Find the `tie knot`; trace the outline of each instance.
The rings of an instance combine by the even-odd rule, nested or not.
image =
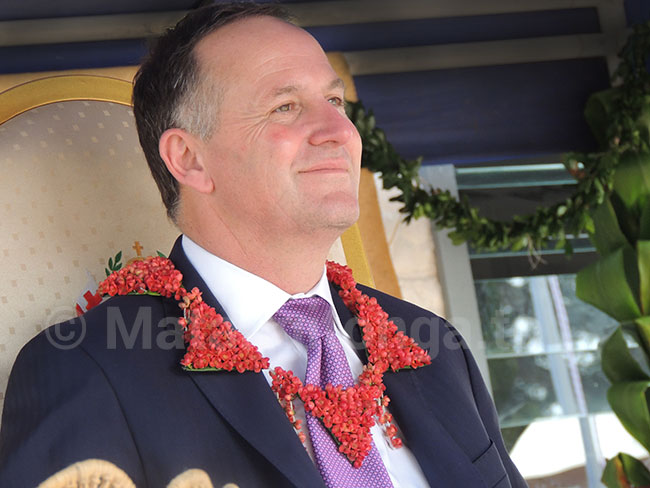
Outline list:
[[[326,300],[318,296],[298,299],[290,299],[275,313],[273,317],[293,339],[307,345],[329,333],[333,333],[333,320],[330,305]]]

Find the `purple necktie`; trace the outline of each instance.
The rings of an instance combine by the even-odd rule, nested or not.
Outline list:
[[[292,338],[304,344],[307,348],[307,364],[304,384],[319,385],[323,388],[329,383],[345,387],[354,386],[354,381],[343,348],[335,335],[331,308],[327,301],[320,297],[314,296],[309,298],[289,299],[273,317]],[[371,449],[360,468],[354,468],[345,455],[339,452],[331,435],[319,420],[306,412],[306,418],[315,457],[322,477],[329,488],[392,488],[393,486],[374,443]]]

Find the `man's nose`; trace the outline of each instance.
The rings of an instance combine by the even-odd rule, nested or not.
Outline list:
[[[313,145],[320,145],[326,143],[333,143],[337,145],[342,145],[347,143],[356,132],[356,128],[346,115],[342,113],[342,109],[332,104],[331,102],[325,100],[313,109],[313,130],[310,136],[310,143]]]

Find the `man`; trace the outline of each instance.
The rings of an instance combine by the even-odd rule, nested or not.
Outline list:
[[[350,467],[329,438],[322,440],[318,424],[297,404],[298,415],[307,419],[307,441],[303,447],[270,387],[268,373],[190,373],[178,366],[184,352],[172,335],[180,312],[175,299],[147,296],[113,298],[56,331],[65,336],[83,337],[75,348],[57,348],[50,333],[40,334],[23,349],[14,366],[7,393],[0,437],[0,486],[32,486],[73,462],[89,458],[107,459],[126,471],[139,487],[159,487],[187,468],[203,468],[217,487],[231,481],[242,487],[324,486],[407,487],[520,487],[526,485],[505,451],[493,406],[474,361],[451,326],[422,309],[367,288],[361,288],[409,329],[424,318],[429,327],[420,336],[431,349],[432,365],[385,375],[384,382],[404,447],[393,451],[379,428],[373,427],[373,448],[360,469]],[[359,374],[364,367],[353,317],[324,276],[324,262],[333,241],[358,218],[357,192],[361,151],[360,136],[344,113],[343,86],[317,42],[306,32],[288,23],[277,7],[246,5],[214,6],[193,12],[162,38],[138,74],[134,90],[134,106],[141,143],[168,212],[183,234],[170,255],[188,290],[198,286],[205,301],[223,315],[276,366],[292,371],[303,380],[311,374],[313,351],[294,336],[281,316],[286,304],[315,299],[325,307],[338,356],[327,358],[326,345],[318,352],[341,374]]]

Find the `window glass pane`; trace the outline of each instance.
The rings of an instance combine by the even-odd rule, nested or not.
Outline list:
[[[530,354],[543,352],[541,344],[539,325],[535,317],[528,282],[525,278],[511,278],[505,279],[475,281],[475,287],[487,356],[505,353]]]
[[[537,418],[580,413],[579,404],[576,399],[569,364],[570,355],[573,354],[584,393],[584,399],[589,413],[609,412],[611,410],[607,401],[606,392],[610,385],[602,370],[599,353],[595,351],[586,352],[493,359],[488,361],[494,397],[501,423],[505,426],[524,425]],[[555,368],[555,375],[550,371]]]
[[[603,312],[577,298],[575,288],[575,274],[558,275],[558,278],[570,324],[574,347],[579,350],[590,349],[596,349],[600,341],[606,338],[614,331],[618,324],[617,321]]]
[[[588,413],[609,412],[611,409],[607,401],[606,394],[610,384],[602,370],[600,355],[599,351],[575,353],[576,361],[578,367],[587,407]]]
[[[557,369],[564,360],[561,356],[554,357],[547,355],[492,359],[488,360],[490,375],[494,398],[502,427],[512,427],[526,425],[539,418],[562,415],[568,415],[577,413],[575,400],[572,392],[565,387],[555,387],[551,372],[551,367]]]
[[[647,459],[647,453],[622,427],[607,402],[607,391],[610,385],[602,370],[599,346],[619,325],[613,318],[577,298],[575,291],[575,274],[557,275],[562,301],[559,305],[554,280],[544,276],[517,277],[475,280],[475,285],[493,394],[506,443],[516,464],[532,488],[545,486],[586,487],[585,445],[589,447],[590,459],[604,461],[604,457],[610,458],[620,451],[625,451],[641,459]],[[650,372],[643,352],[632,338],[625,336],[633,356]],[[598,480],[601,467],[593,462],[589,465],[590,480]],[[567,333],[562,307],[566,310],[569,328]]]
[[[540,321],[544,321],[547,328],[554,327],[538,314],[553,314],[552,303],[535,311],[533,296],[536,291],[539,303],[539,294],[545,286],[543,277],[514,277],[501,279],[481,280],[475,281],[475,287],[488,358],[505,354],[536,354],[561,350],[563,347],[560,343],[557,331],[541,330]],[[600,342],[609,336],[618,325],[616,321],[601,311],[577,298],[575,294],[575,274],[558,275],[559,282],[571,328],[572,346],[578,350],[596,350]]]

